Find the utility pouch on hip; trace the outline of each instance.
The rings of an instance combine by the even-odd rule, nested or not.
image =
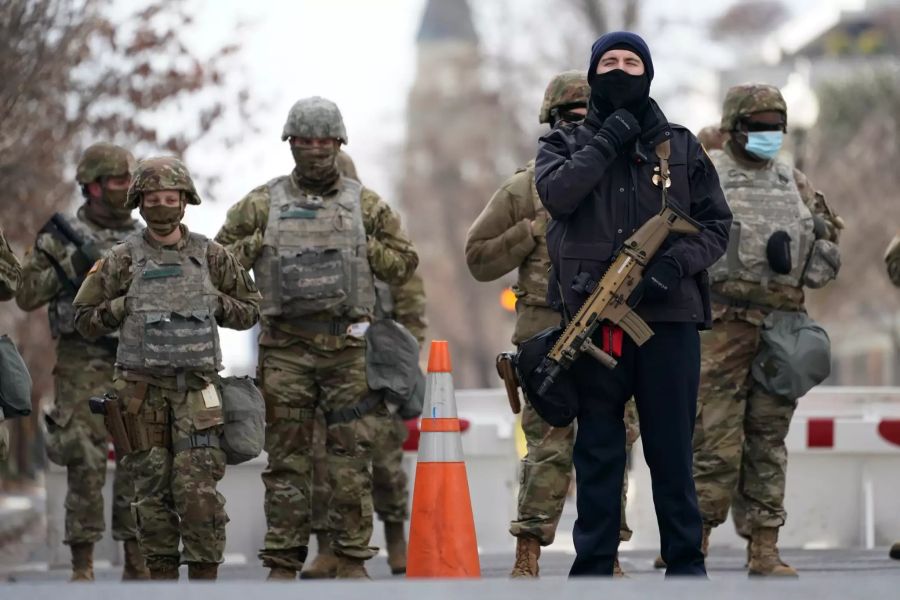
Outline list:
[[[830,340],[825,330],[804,313],[776,311],[769,314],[763,321],[761,335],[761,348],[751,367],[752,376],[768,392],[795,401],[827,378],[830,373],[831,363]]]
[[[807,287],[815,289],[823,287],[837,277],[841,266],[841,260],[839,248],[835,243],[822,239],[814,241],[802,278],[802,284]]]
[[[220,440],[220,446],[225,453],[227,464],[232,465],[242,463],[258,456],[262,451],[265,440],[266,409],[263,396],[250,377],[228,377],[221,379],[220,388],[224,418],[223,434]]]

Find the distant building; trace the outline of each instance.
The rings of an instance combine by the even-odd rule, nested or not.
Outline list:
[[[496,352],[509,348],[513,317],[500,307],[500,291],[513,280],[484,285],[473,280],[465,265],[464,248],[466,231],[493,193],[510,173],[507,159],[508,139],[506,113],[497,94],[486,89],[481,79],[482,57],[470,8],[467,0],[428,0],[417,36],[418,63],[415,80],[407,101],[407,138],[404,153],[404,165],[398,186],[406,227],[417,246],[428,299],[429,337],[449,340],[458,387],[497,386],[494,362]]]

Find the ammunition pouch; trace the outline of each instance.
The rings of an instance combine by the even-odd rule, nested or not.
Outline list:
[[[802,276],[802,285],[814,289],[822,288],[837,277],[841,266],[840,252],[837,244],[823,239],[819,239],[814,242]]]
[[[127,409],[123,417],[128,438],[133,452],[140,452],[149,450],[154,447],[171,448],[172,444],[169,415],[167,410],[161,410],[143,411],[138,414],[133,414]]]

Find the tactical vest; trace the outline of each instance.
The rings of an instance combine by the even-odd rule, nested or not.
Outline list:
[[[767,286],[769,282],[792,287],[800,287],[805,266],[815,240],[812,213],[803,201],[796,184],[792,168],[787,164],[776,161],[765,168],[751,169],[742,167],[724,151],[716,150],[709,153],[717,171],[728,204],[734,216],[727,251],[709,270],[711,282],[746,281]],[[776,231],[784,231],[789,235],[792,266],[791,273],[779,275],[769,267],[766,250],[768,240]]]
[[[125,240],[132,259],[133,279],[126,295],[127,315],[121,327],[116,364],[120,367],[154,375],[173,376],[185,371],[217,372],[223,368],[218,329],[215,317],[219,293],[211,281],[207,256],[209,240],[200,234],[190,233],[183,249],[153,248],[144,238],[143,233],[135,233]]]
[[[375,288],[367,254],[367,241],[360,200],[362,185],[346,177],[341,177],[341,189],[335,198],[306,195],[298,189],[288,175],[269,181],[268,188],[270,197],[269,214],[261,254],[253,266],[256,283],[262,294],[261,314],[265,316],[292,319],[328,311],[335,316],[353,319],[372,315],[375,303]]]
[[[99,253],[104,253],[126,237],[141,230],[142,226],[138,221],[134,221],[130,229],[114,229],[102,227],[87,222],[83,209],[79,209],[77,216],[62,215],[71,228],[80,234],[86,243],[92,243]],[[76,333],[74,325],[74,310],[73,303],[75,295],[65,287],[62,292],[49,302],[48,315],[51,333],[53,338],[57,338],[63,335],[71,335]],[[77,250],[73,243],[65,243],[67,254],[70,255]],[[118,332],[115,332],[106,337],[116,337]]]
[[[547,246],[546,230],[550,220],[549,215],[540,200],[535,183],[534,161],[530,161],[524,170],[517,171],[517,173],[526,172],[529,178],[531,195],[529,199],[533,209],[533,218],[535,222],[535,229],[541,232],[535,236],[536,245],[532,252],[527,256],[518,270],[518,278],[514,290],[519,301],[527,305],[545,307],[549,306],[546,300],[549,274],[551,264]]]

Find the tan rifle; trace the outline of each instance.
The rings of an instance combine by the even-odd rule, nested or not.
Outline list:
[[[541,396],[548,390],[561,371],[569,368],[582,353],[586,353],[611,370],[617,365],[616,359],[593,343],[591,337],[603,323],[610,323],[618,326],[633,339],[638,346],[644,344],[654,333],[626,302],[642,278],[644,269],[671,233],[684,234],[698,234],[704,227],[681,211],[668,203],[666,189],[670,185],[668,167],[669,150],[667,142],[656,147],[661,166],[656,168],[653,182],[661,188],[662,210],[647,221],[623,244],[612,264],[579,310],[569,322],[558,340],[551,349],[541,368],[547,374],[538,391]]]

